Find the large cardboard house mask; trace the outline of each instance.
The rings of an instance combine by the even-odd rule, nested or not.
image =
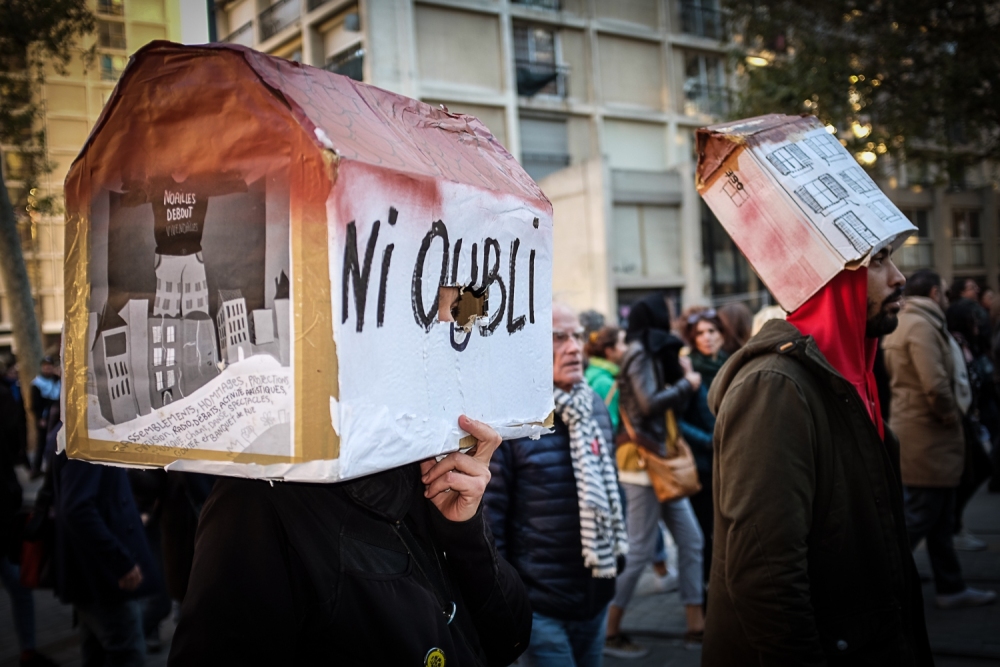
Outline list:
[[[841,271],[866,266],[874,254],[886,247],[899,247],[916,228],[912,225],[833,135],[813,116],[789,116],[773,114],[698,129],[697,134],[698,157],[697,190],[782,307],[789,312],[796,309]]]
[[[551,412],[551,205],[531,179],[479,121],[319,70],[230,45],[190,47],[157,41],[136,53],[66,179],[65,446],[70,457],[276,479],[323,481],[354,477],[456,450],[465,436],[456,425],[461,413],[490,423],[506,437],[539,434]]]

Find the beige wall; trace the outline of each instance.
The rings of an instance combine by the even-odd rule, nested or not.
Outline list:
[[[657,43],[641,41],[608,35],[600,35],[598,39],[600,78],[603,101],[610,104],[622,104],[655,109],[662,108],[662,88],[661,49]]]
[[[582,164],[566,168],[542,180],[539,184],[552,203],[554,231],[553,293],[554,298],[565,302],[580,310],[591,308],[610,315],[615,304],[608,262],[609,257],[607,207],[607,169],[601,159],[594,159]]]
[[[659,7],[660,3],[656,0],[598,0],[595,7],[598,17],[640,24],[655,29],[659,27]]]

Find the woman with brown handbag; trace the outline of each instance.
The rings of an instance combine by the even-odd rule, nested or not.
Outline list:
[[[678,434],[675,414],[682,411],[701,383],[700,375],[692,371],[689,361],[677,356],[684,343],[670,331],[670,317],[664,294],[658,293],[638,301],[631,309],[627,334],[628,349],[622,361],[619,379],[620,411],[624,429],[618,439],[616,456],[619,468],[619,478],[627,498],[627,519],[630,545],[626,568],[619,577],[616,594],[610,606],[605,654],[620,657],[639,657],[644,652],[620,633],[621,619],[644,567],[652,561],[658,517],[662,516],[678,547],[681,600],[686,607],[688,641],[699,642],[704,628],[702,568],[703,537],[688,497],[699,489],[693,456]]]

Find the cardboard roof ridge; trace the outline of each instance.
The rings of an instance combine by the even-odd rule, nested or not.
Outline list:
[[[552,207],[547,197],[507,150],[478,118],[437,108],[423,102],[321,69],[269,55],[244,46],[225,43],[183,45],[165,40],[154,40],[134,53],[67,174],[68,179],[74,165],[82,159],[121,101],[124,89],[136,74],[145,58],[156,53],[204,51],[227,52],[240,55],[248,68],[269,91],[288,108],[290,114],[319,150],[332,150],[340,159],[360,162],[420,177],[441,179],[490,190],[516,191],[526,198]],[[341,108],[337,114],[332,107],[350,103],[360,126],[338,124],[348,110]],[[458,134],[459,140],[440,141],[428,130]],[[410,133],[399,131],[401,122],[409,124]],[[366,133],[364,138],[356,138],[355,133]],[[374,119],[365,126],[364,117]],[[380,155],[376,143],[386,152]]]
[[[710,184],[716,176],[719,169],[734,151],[743,146],[755,144],[757,139],[777,128],[781,128],[781,137],[767,137],[778,141],[788,135],[790,126],[815,125],[811,130],[821,126],[817,118],[809,114],[789,115],[776,113],[758,116],[701,127],[696,130],[696,145],[699,158],[696,174],[696,187],[703,188]]]

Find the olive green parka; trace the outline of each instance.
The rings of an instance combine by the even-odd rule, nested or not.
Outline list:
[[[709,405],[718,416],[714,439],[713,481],[715,509],[714,550],[702,664],[706,667],[728,667],[778,665],[924,666],[933,664],[924,620],[922,595],[905,528],[897,441],[887,428],[884,442],[854,387],[829,364],[813,340],[787,322],[773,320],[723,367],[710,390]]]

